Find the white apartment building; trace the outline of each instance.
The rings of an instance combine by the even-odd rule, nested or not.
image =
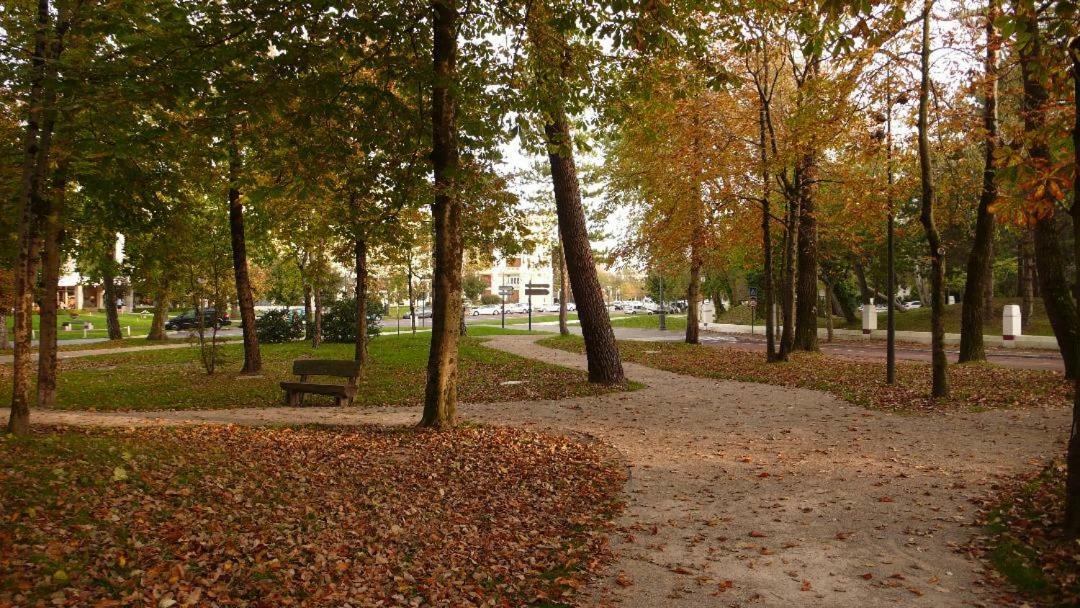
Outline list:
[[[497,257],[493,266],[481,270],[477,273],[487,284],[484,294],[499,295],[499,286],[508,286],[514,288],[514,293],[507,297],[507,302],[529,302],[525,291],[527,284],[545,284],[549,286],[549,295],[540,296],[536,295],[532,296],[533,306],[543,306],[557,301],[556,285],[553,272],[551,251],[547,248],[538,248],[532,252],[513,256]]]

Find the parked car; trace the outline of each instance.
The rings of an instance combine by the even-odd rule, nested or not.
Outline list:
[[[576,304],[573,302],[568,302],[567,305],[567,311],[572,312],[576,312]]]
[[[635,303],[624,306],[623,311],[629,314],[654,314],[656,310],[642,303]]]
[[[196,328],[199,326],[197,310],[190,310],[171,318],[167,321],[164,326],[166,330],[179,330]],[[207,308],[202,311],[203,319],[202,325],[207,328],[231,325],[231,321],[227,313],[221,316],[217,315],[215,309]]]
[[[497,305],[483,305],[485,306],[474,307],[471,312],[472,316],[487,315],[496,315],[500,314],[501,307]]]
[[[902,307],[903,309],[908,310],[921,308],[922,306],[921,301],[914,300],[903,304]]]
[[[507,303],[506,306],[506,312],[509,314],[522,314],[528,312],[528,306],[523,303]]]

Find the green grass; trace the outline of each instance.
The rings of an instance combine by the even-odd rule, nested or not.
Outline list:
[[[86,338],[103,338],[108,336],[105,311],[83,312],[74,317],[66,311],[59,311],[57,321],[58,341]],[[149,332],[152,322],[152,314],[148,313],[119,313],[119,320],[123,335],[127,336],[127,326],[131,328],[131,337],[144,336]],[[32,321],[32,326],[36,333],[40,331],[40,315],[34,314]],[[81,326],[87,321],[94,325],[94,330],[87,330],[85,337]],[[9,333],[13,331],[14,318],[10,314],[7,318]],[[73,325],[72,331],[63,331],[62,324],[70,321]]]
[[[315,352],[306,342],[262,345],[263,375],[258,378],[238,378],[243,357],[241,344],[228,343],[220,347],[223,363],[212,377],[201,366],[198,347],[119,353],[109,353],[61,361],[58,385],[58,408],[80,410],[129,410],[206,409],[277,406],[282,399],[279,382],[291,379],[291,363],[301,357],[352,359],[352,344],[325,344]],[[482,346],[482,337],[502,333],[528,333],[491,327],[469,327],[470,336],[462,340],[460,349],[459,396],[463,402],[553,399],[593,394],[611,389],[589,385],[585,373],[526,359]],[[430,333],[378,337],[370,343],[371,365],[366,370],[354,404],[361,406],[386,405],[419,405],[423,398]],[[11,366],[0,366],[0,408],[10,404]],[[310,403],[326,404],[330,401],[309,396]],[[508,380],[524,381],[520,384],[502,385]]]
[[[895,319],[897,331],[907,331],[930,332],[930,306],[925,306],[921,308],[897,312]],[[1002,328],[1002,312],[1005,304],[1020,304],[1019,298],[995,298],[992,311],[988,314],[984,314],[984,335],[1000,335]],[[1026,333],[1030,335],[1053,336],[1053,330],[1046,315],[1042,300],[1037,298],[1034,303],[1032,319]],[[719,315],[715,322],[748,325],[750,321],[750,308],[745,306],[737,306]],[[960,333],[962,305],[958,304],[946,306],[944,320],[946,333]],[[845,329],[861,329],[861,319],[857,319],[855,323],[847,324],[842,317],[834,317],[834,327]],[[883,330],[885,326],[886,312],[878,311],[878,327]],[[761,310],[757,310],[757,325],[763,324]],[[825,319],[819,319],[819,327],[825,327]]]
[[[619,318],[612,319],[611,323],[613,327],[622,327],[646,329],[659,329],[659,315],[637,314]],[[667,330],[686,330],[686,315],[667,314],[666,316],[665,323]]]

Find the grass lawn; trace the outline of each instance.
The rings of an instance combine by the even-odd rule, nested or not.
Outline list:
[[[325,344],[314,353],[307,342],[262,345],[263,378],[236,378],[242,362],[242,346],[232,341],[221,348],[225,364],[212,376],[208,376],[200,364],[198,347],[98,355],[61,361],[58,384],[58,408],[88,410],[133,410],[200,409],[276,406],[283,401],[278,383],[291,377],[291,362],[302,357],[352,359],[352,344]],[[465,402],[563,398],[591,394],[609,390],[588,383],[586,373],[526,359],[481,346],[482,336],[503,332],[497,328],[473,327],[461,346],[459,396]],[[372,362],[361,382],[355,405],[418,405],[422,403],[430,334],[420,333],[415,335],[381,336],[370,343]],[[0,408],[10,405],[10,364],[0,366]],[[308,395],[306,403],[327,404],[332,402]],[[512,385],[500,384],[512,380],[525,382]]]
[[[0,606],[211,606],[570,605],[573,594],[604,560],[605,534],[621,507],[618,497],[626,471],[603,446],[507,428],[467,427],[440,432],[406,429],[300,427],[268,428],[209,425],[203,426],[117,430],[38,428],[26,437],[0,436],[0,490],[5,512],[0,524]]]
[[[897,312],[895,319],[897,331],[914,331],[929,332],[931,311],[928,305],[922,308]],[[1020,298],[995,298],[993,310],[988,315],[984,315],[984,334],[993,335],[1001,335],[1003,306],[1007,304],[1020,304]],[[1036,298],[1030,327],[1025,331],[1029,335],[1037,335],[1052,336],[1053,331],[1045,312],[1042,299]],[[750,308],[745,306],[738,306],[726,311],[717,318],[718,323],[750,324]],[[957,304],[945,307],[945,332],[950,333],[960,333],[962,305]],[[847,325],[842,317],[834,317],[834,327],[848,329],[861,329],[861,320]],[[878,315],[878,329],[885,329],[886,313],[882,310]],[[761,309],[757,311],[757,325],[763,324]],[[819,319],[819,327],[825,327],[825,319]]]
[[[994,579],[1006,582],[1033,605],[1058,606],[1080,606],[1080,545],[1066,536],[1058,525],[1064,511],[1066,471],[1062,463],[1050,463],[1036,472],[1018,477],[1003,485],[995,487],[999,493],[988,500],[982,511],[982,521],[988,534],[979,537],[975,546],[995,568]]]
[[[76,317],[72,317],[64,311],[58,311],[58,341],[86,338],[102,338],[107,337],[107,325],[105,312],[83,312]],[[149,333],[152,322],[152,313],[119,313],[119,320],[122,332],[127,337],[127,326],[131,328],[131,336],[144,336]],[[40,330],[40,318],[35,313],[32,322],[34,330]],[[87,331],[85,337],[81,325],[86,322],[93,323],[94,329]],[[74,329],[70,331],[64,331],[60,328],[64,322],[72,322]],[[14,319],[9,314],[7,321],[10,335],[13,330]]]
[[[1031,407],[1068,407],[1071,403],[1071,384],[1058,372],[1013,369],[985,364],[949,365],[950,398],[935,401],[930,398],[930,363],[914,362],[897,362],[897,386],[884,384],[884,363],[857,361],[819,354],[795,353],[791,361],[784,363],[765,363],[764,353],[732,347],[721,348],[680,343],[619,341],[619,349],[623,360],[692,376],[822,390],[859,406],[892,411],[980,410],[990,408]],[[542,340],[539,344],[576,352],[584,352],[584,343],[579,336],[556,336]]]
[[[659,329],[659,315],[638,314],[612,319],[611,323],[613,327],[623,327],[649,329]],[[665,321],[666,329],[674,331],[685,331],[686,327],[686,315],[667,314]]]
[[[556,313],[550,313],[542,314],[534,313],[532,319],[532,323],[551,322],[557,322],[560,316]],[[480,317],[482,320],[471,323],[469,325],[501,325],[501,315],[489,316],[485,315]],[[517,325],[528,324],[530,318],[526,315],[515,317],[506,316],[506,325]],[[568,321],[576,321],[578,318],[576,312],[570,312],[568,315]]]

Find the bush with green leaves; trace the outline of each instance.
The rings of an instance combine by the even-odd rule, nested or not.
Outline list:
[[[354,298],[340,299],[332,304],[323,312],[322,327],[323,339],[328,342],[339,342],[346,343],[355,342],[356,336],[356,306]],[[380,333],[383,307],[380,302],[370,300],[366,302],[367,332],[369,337],[375,336]]]
[[[304,334],[304,324],[303,315],[287,309],[274,309],[266,312],[256,320],[256,329],[260,343],[285,343],[300,339]]]
[[[495,305],[500,304],[502,300],[498,295],[490,294],[485,294],[481,296],[480,301],[482,305]]]

